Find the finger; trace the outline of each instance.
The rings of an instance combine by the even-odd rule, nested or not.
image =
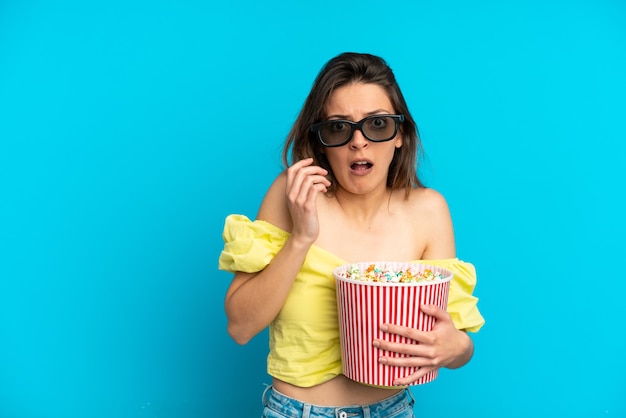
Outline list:
[[[327,170],[317,165],[313,165],[313,158],[306,158],[295,163],[287,169],[287,174],[294,174],[299,172],[306,168],[310,168],[320,172],[324,175],[328,174]]]
[[[435,305],[427,304],[420,306],[422,312],[426,313],[425,314],[439,318],[440,317],[446,313],[446,311]]]
[[[393,324],[382,324],[380,328],[383,332],[394,334],[408,338],[417,341],[424,341],[426,337],[427,333],[413,328],[401,326]]]
[[[295,202],[304,203],[307,199],[310,189],[319,185],[327,187],[331,184],[323,175],[317,174],[310,171],[301,170],[291,181],[287,188],[287,194],[290,201]]]
[[[321,183],[314,183],[311,188],[311,190],[315,193],[312,193],[313,196],[311,197],[315,197],[317,194],[318,193],[324,193],[328,191],[327,185],[323,183],[319,182]]]
[[[309,175],[295,181],[293,189],[289,191],[290,200],[301,206],[308,207],[315,204],[317,194],[321,192],[326,192],[330,182],[325,177],[317,175]]]
[[[293,186],[293,183],[296,179],[299,172],[304,168],[310,166],[313,162],[313,158],[306,158],[295,163],[288,168],[286,172],[287,174],[287,187],[290,188]]]
[[[436,369],[435,367],[420,367],[419,369],[410,375],[403,378],[399,378],[394,380],[393,384],[398,386],[402,386],[409,385],[415,382],[427,374]]]
[[[306,158],[295,163],[289,167],[287,169],[287,174],[294,173],[298,172],[302,167],[310,166],[313,162],[313,158]]]
[[[325,176],[328,174],[327,170],[317,166],[298,165],[294,165],[288,169],[287,176],[287,190],[290,191],[295,190],[295,194],[298,194],[308,179],[313,183],[321,183],[327,186],[331,184]]]
[[[411,356],[426,357],[428,353],[428,349],[427,346],[418,344],[417,343],[413,344],[399,343],[383,340],[374,340],[373,345],[379,349],[383,351],[401,354]]]
[[[445,310],[435,305],[421,305],[421,311],[427,315],[432,316],[438,321],[451,321],[449,313]]]
[[[316,201],[318,193],[324,193],[328,190],[325,185],[321,183],[313,183],[307,187],[307,191],[305,196],[305,201],[302,202],[302,204],[305,208],[312,209],[316,208]]]
[[[312,157],[308,157],[298,161],[291,165],[293,166],[290,167],[297,167],[295,168],[307,166],[312,164],[314,160]]]

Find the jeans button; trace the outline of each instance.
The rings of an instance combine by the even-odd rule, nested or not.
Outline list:
[[[341,411],[339,415],[340,418],[347,418],[348,415],[347,412],[343,411]]]

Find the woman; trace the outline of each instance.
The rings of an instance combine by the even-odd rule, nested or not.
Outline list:
[[[345,53],[330,60],[319,73],[284,146],[283,159],[288,169],[278,176],[267,192],[254,222],[241,215],[228,216],[224,230],[225,245],[220,258],[220,268],[236,273],[224,300],[229,333],[236,342],[244,344],[266,327],[270,325],[270,353],[268,357],[268,372],[274,380],[264,395],[264,417],[324,417],[329,416],[412,417],[413,398],[405,387],[432,370],[442,367],[457,368],[467,363],[473,355],[473,343],[466,331],[477,331],[484,322],[476,306],[477,299],[471,294],[475,285],[474,266],[456,259],[452,222],[445,199],[437,192],[422,185],[416,173],[417,154],[421,147],[416,127],[392,71],[381,58],[367,54]],[[387,333],[409,337],[415,344],[397,344],[384,339],[371,341],[378,348],[411,355],[403,358],[380,357],[379,362],[392,366],[420,367],[417,372],[393,382],[398,386],[387,388],[364,385],[342,376],[333,269],[339,265],[366,260],[406,261],[424,260],[454,271],[447,311],[431,306],[422,307],[425,314],[435,316],[437,323],[430,333],[385,323]]]

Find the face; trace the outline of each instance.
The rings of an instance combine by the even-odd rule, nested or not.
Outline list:
[[[385,142],[372,142],[366,139],[361,131],[355,129],[351,141],[342,146],[323,148],[338,183],[339,188],[354,194],[366,194],[378,190],[385,190],[389,166],[393,158],[395,149],[402,147],[402,138],[400,130],[393,139]],[[355,83],[341,87],[333,92],[325,107],[326,120],[340,119],[357,122],[366,117],[378,114],[392,114],[396,113],[384,89],[376,84]]]

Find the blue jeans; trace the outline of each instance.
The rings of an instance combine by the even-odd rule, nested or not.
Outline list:
[[[264,408],[262,418],[269,418],[389,418],[415,418],[413,411],[414,400],[409,390],[407,389],[379,402],[366,405],[355,405],[339,407],[321,406],[305,403],[284,395],[269,386],[263,393],[263,400]]]

